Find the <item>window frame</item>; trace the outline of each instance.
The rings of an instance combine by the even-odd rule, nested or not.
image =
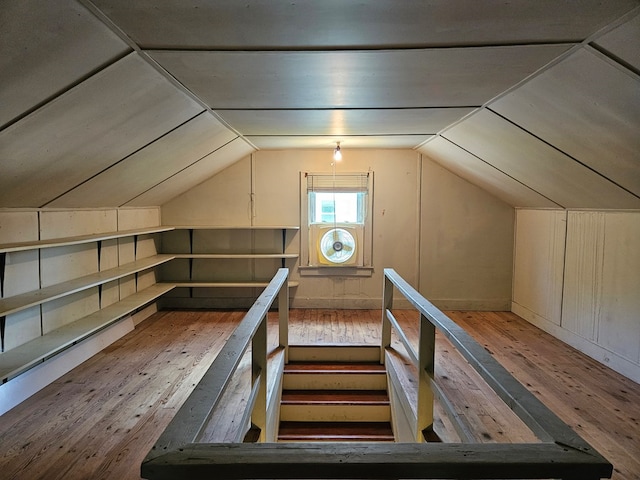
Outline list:
[[[371,276],[373,271],[373,251],[372,246],[374,182],[374,171],[363,172],[325,173],[305,172],[300,172],[300,254],[299,271],[302,276],[328,276],[332,275],[349,276]],[[310,256],[309,189],[309,176],[326,177],[322,187],[322,191],[365,191],[365,207],[361,249],[363,253],[363,265],[335,265],[327,266],[310,265]],[[366,180],[352,190],[349,185],[349,178],[358,176]],[[330,181],[334,181],[335,190],[327,186],[327,177],[332,177]]]

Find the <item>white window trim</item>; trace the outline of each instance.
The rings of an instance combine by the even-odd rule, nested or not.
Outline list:
[[[371,276],[373,272],[373,250],[372,246],[373,232],[373,221],[374,172],[347,172],[336,174],[336,178],[342,175],[366,174],[368,179],[367,186],[367,201],[363,233],[363,266],[348,265],[314,266],[309,266],[309,210],[307,184],[307,176],[315,174],[311,172],[300,172],[300,213],[301,217],[300,224],[300,255],[299,272],[301,276]]]

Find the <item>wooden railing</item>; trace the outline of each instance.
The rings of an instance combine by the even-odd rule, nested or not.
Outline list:
[[[150,480],[187,478],[194,479],[364,479],[543,478],[593,480],[611,477],[612,465],[575,433],[521,385],[478,344],[458,326],[424,298],[392,270],[385,269],[381,360],[391,343],[391,329],[401,330],[391,314],[394,288],[400,291],[421,314],[421,332],[418,351],[409,346],[412,358],[422,373],[417,432],[430,427],[433,415],[434,329],[440,330],[539,438],[541,442],[528,444],[444,443],[198,443],[198,439],[241,356],[253,338],[255,348],[262,352],[266,341],[266,312],[278,293],[281,318],[286,307],[286,269],[281,269],[229,341],[220,353],[205,376],[147,456],[141,467],[142,477]],[[256,383],[251,421],[259,426],[263,423],[263,384],[266,358],[260,353],[254,368]],[[280,342],[286,347],[286,319],[280,322]],[[403,343],[409,345],[404,334],[400,333]]]

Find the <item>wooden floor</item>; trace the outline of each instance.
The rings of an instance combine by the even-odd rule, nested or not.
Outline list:
[[[209,365],[242,316],[240,312],[160,312],[138,326],[136,330],[0,418],[0,476],[4,479],[139,479],[139,466],[146,453]],[[615,480],[640,480],[640,385],[626,379],[573,350],[510,313],[464,312],[446,312],[463,326],[519,380],[613,463]],[[477,440],[485,442],[518,442],[530,438],[530,433],[499,406],[488,389],[469,369],[448,343],[438,336],[436,375],[453,399],[457,409],[477,430]],[[355,343],[378,344],[380,332],[380,310],[291,310],[290,343]],[[232,415],[220,414],[211,421],[218,436],[238,428]],[[417,329],[417,316],[411,311],[397,311],[396,316],[415,340]],[[455,435],[445,420],[438,418],[435,426],[444,440],[455,440]],[[228,395],[237,399],[247,398],[239,383]]]

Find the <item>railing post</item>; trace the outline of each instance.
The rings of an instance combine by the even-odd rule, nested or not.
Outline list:
[[[387,317],[387,310],[392,310],[393,298],[393,293],[394,287],[391,281],[387,276],[386,268],[384,273],[383,290],[382,319],[381,343],[380,356],[380,363],[385,364],[385,351],[391,344],[391,323]]]
[[[279,346],[284,348],[284,362],[288,364],[289,350],[288,328],[289,318],[289,293],[288,282],[285,283],[280,290],[278,296],[279,329]]]
[[[267,430],[267,321],[268,313],[265,313],[252,339],[252,386],[259,377],[259,384],[257,396],[252,410],[251,421],[260,431],[259,442],[265,442],[269,438]]]
[[[425,440],[423,432],[433,429],[433,411],[434,397],[431,385],[431,381],[434,375],[435,353],[435,326],[421,312],[420,317],[418,360],[418,370],[419,374],[418,387],[416,442],[424,442]]]

